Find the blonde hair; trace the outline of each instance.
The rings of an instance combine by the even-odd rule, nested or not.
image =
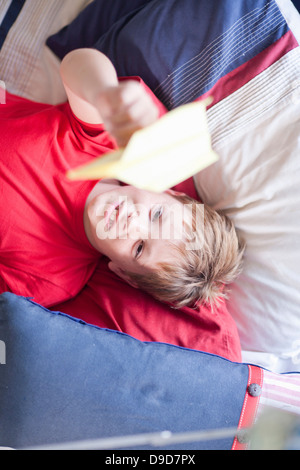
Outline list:
[[[242,260],[245,246],[239,237],[231,220],[220,211],[216,211],[205,205],[185,195],[175,195],[176,200],[192,208],[192,224],[186,233],[188,244],[182,241],[179,245],[173,244],[173,249],[177,251],[177,262],[171,265],[166,263],[157,263],[157,269],[146,274],[126,273],[135,284],[158,300],[169,303],[176,308],[187,306],[193,307],[200,303],[204,303],[212,306],[216,304],[219,299],[227,297],[227,286],[233,282],[242,270]],[[199,212],[203,222],[199,230]]]

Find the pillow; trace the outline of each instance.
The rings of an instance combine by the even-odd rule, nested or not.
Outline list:
[[[82,32],[81,37],[89,36],[89,44],[102,51],[109,56],[116,68],[119,76],[139,75],[169,110],[177,106],[194,100],[212,89],[217,82],[273,44],[284,35],[288,28],[273,0],[258,0],[254,2],[233,2],[229,0],[190,0],[188,9],[184,0],[171,0],[164,2],[153,0],[149,2],[140,9],[133,11],[126,16],[121,8],[119,16],[114,9],[109,30],[103,28],[101,17],[106,3],[102,0],[93,2],[85,12],[64,30],[49,38],[47,44],[61,58],[70,50],[81,45],[76,38],[78,28]],[[231,87],[237,84],[231,83]]]
[[[100,0],[93,0],[93,2],[82,11],[75,19],[71,25],[67,25],[57,33],[49,37],[46,44],[53,50],[58,57],[62,59],[68,52],[77,48],[86,47],[93,47],[96,41],[113,26],[115,22],[122,18],[125,23],[137,14],[146,4],[153,0],[130,0],[130,2],[122,0],[115,0],[111,1],[108,8],[107,2]]]
[[[48,0],[13,0],[9,2],[1,2],[0,11],[0,20],[2,20],[0,38],[0,79],[5,82],[7,90],[12,93],[36,101],[55,104],[64,101],[66,97],[59,73],[59,62],[56,56],[46,47],[45,42],[47,37],[73,20],[83,8],[87,6],[90,0]]]
[[[0,445],[19,449],[85,440],[168,431],[178,433],[210,429],[237,428],[244,404],[248,382],[250,375],[248,365],[231,362],[216,356],[161,343],[144,343],[124,334],[91,326],[59,312],[51,312],[27,299],[8,293],[0,295],[0,339],[6,350],[6,362],[0,365],[1,392],[0,397]],[[187,443],[165,446],[170,449],[232,449],[233,436],[220,440]],[[139,448],[153,449],[149,443]],[[249,416],[254,416],[253,409]]]
[[[128,285],[109,270],[107,260],[104,258],[99,261],[97,269],[83,290],[77,297],[55,307],[51,310],[58,309],[63,312],[69,314],[90,324],[112,329],[129,334],[142,341],[165,342],[171,344],[216,354],[234,361],[241,361],[241,348],[236,326],[224,303],[212,313],[211,309],[205,305],[194,310],[186,307],[178,310],[172,308],[157,301],[145,293]]]

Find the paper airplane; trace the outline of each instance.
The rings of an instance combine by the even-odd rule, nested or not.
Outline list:
[[[93,160],[92,162],[71,170],[66,174],[70,180],[96,180],[104,178],[113,178],[139,188],[157,192],[162,192],[187,179],[218,160],[218,156],[212,149],[206,114],[206,107],[211,101],[206,100],[184,105],[169,112],[153,124],[134,133],[126,147],[106,154]]]

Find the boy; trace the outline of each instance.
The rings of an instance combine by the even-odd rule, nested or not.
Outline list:
[[[154,194],[121,184],[117,181],[83,182],[70,182],[65,176],[67,171],[119,146],[124,146],[135,131],[154,122],[166,110],[142,83],[130,79],[119,84],[114,67],[102,53],[92,49],[82,49],[71,52],[62,62],[61,73],[69,102],[56,106],[35,103],[7,94],[7,104],[0,107],[1,136],[0,187],[1,198],[0,241],[0,292],[11,291],[19,295],[33,297],[36,302],[48,307],[74,297],[83,287],[95,270],[100,254],[107,256],[112,270],[132,285],[143,288],[160,300],[170,302],[176,306],[192,305],[197,301],[213,302],[222,292],[223,285],[231,282],[239,272],[243,250],[232,225],[228,219],[184,196],[170,192]],[[199,213],[202,223],[199,231]]]

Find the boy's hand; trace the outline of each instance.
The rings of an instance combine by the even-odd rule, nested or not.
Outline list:
[[[134,132],[151,124],[156,121],[159,115],[159,111],[147,93],[140,84],[132,80],[129,80],[116,86],[107,88],[99,94],[97,105],[104,122],[105,127],[110,134],[116,141],[119,147],[125,147]]]

